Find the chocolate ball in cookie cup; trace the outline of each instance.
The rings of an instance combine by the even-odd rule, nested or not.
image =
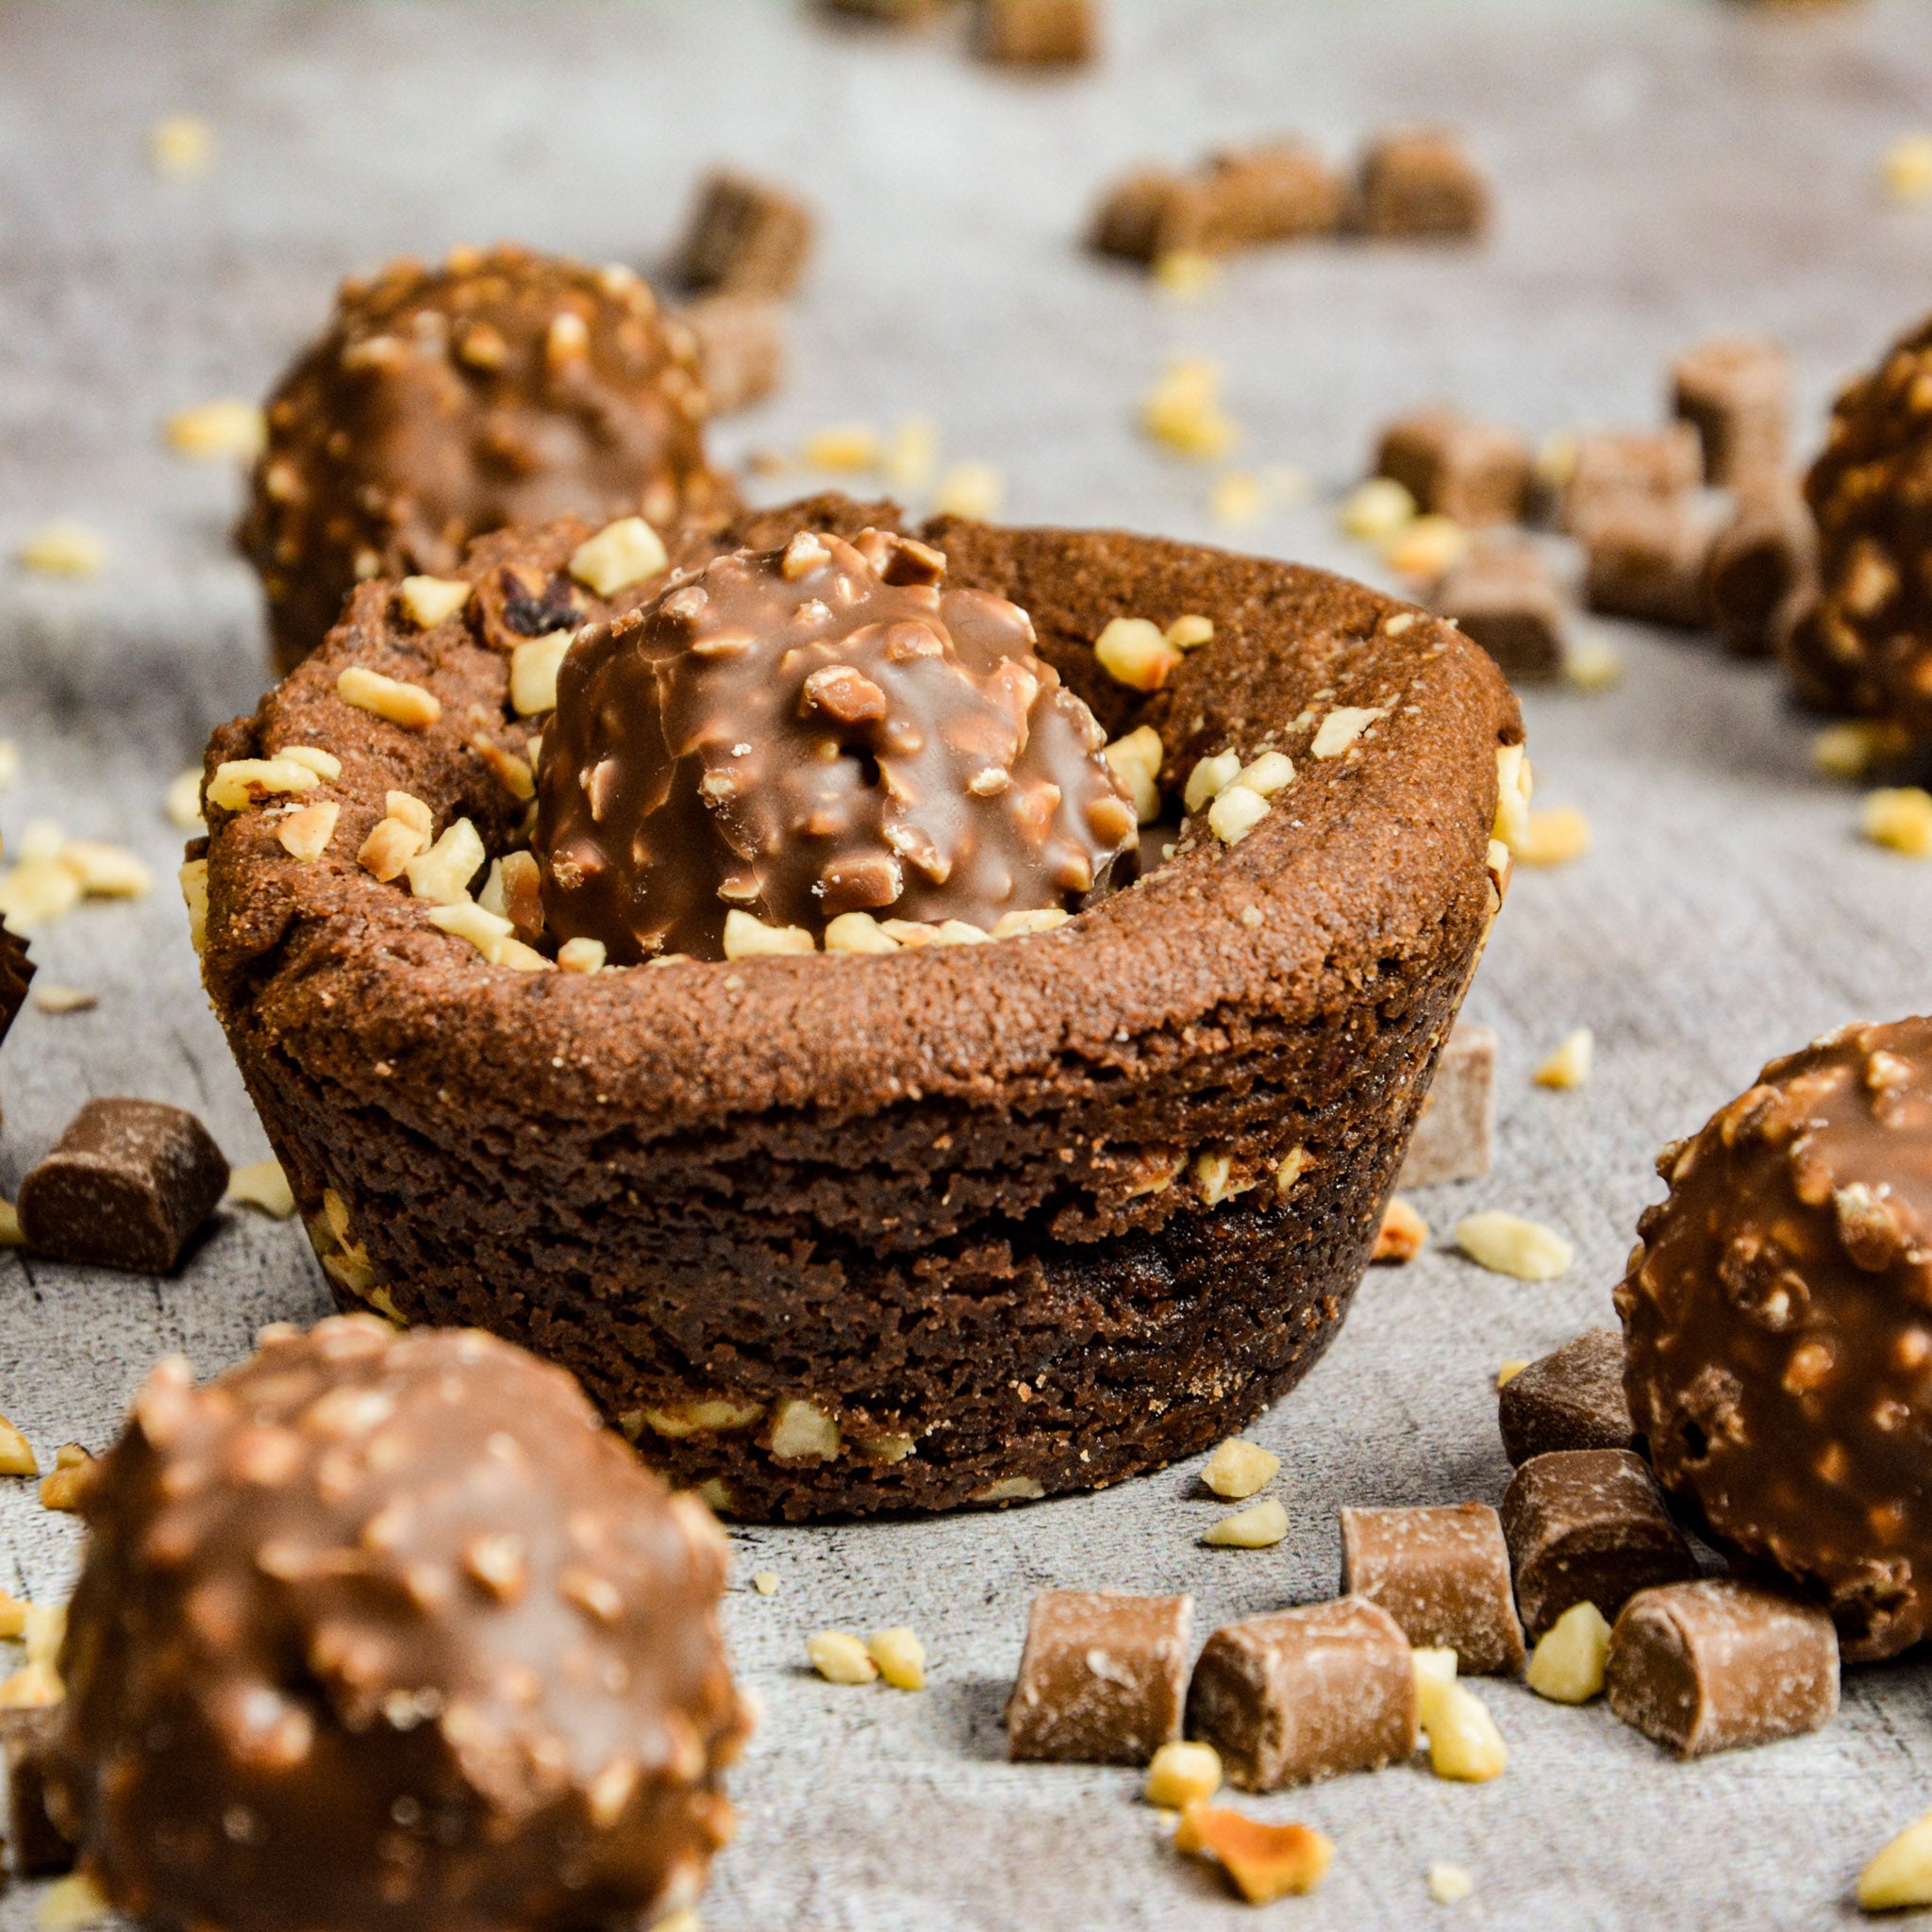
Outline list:
[[[450,573],[473,538],[511,525],[533,526],[569,514],[600,523],[635,513],[662,529],[688,518],[720,522],[736,501],[728,483],[708,468],[702,436],[708,403],[691,332],[661,313],[653,292],[635,274],[503,247],[456,250],[435,270],[407,259],[342,286],[330,325],[288,369],[266,406],[267,436],[237,541],[262,578],[276,664],[284,673],[320,644],[359,580]]]
[[[223,1931],[576,1932],[585,1926],[646,1926],[694,1900],[732,1820],[720,1782],[748,1731],[716,1624],[727,1554],[715,1522],[694,1498],[674,1496],[599,1420],[567,1375],[487,1335],[432,1328],[404,1336],[367,1314],[265,1332],[256,1357],[200,1387],[177,1357],[148,1375],[116,1447],[91,1471],[80,1506],[90,1537],[58,1666],[67,1689],[46,1765],[49,1807],[109,1902],[142,1924]]]
[[[1507,873],[1491,822],[1522,802],[1521,724],[1494,666],[1454,627],[1325,574],[1153,539],[940,521],[908,541],[887,508],[822,500],[682,541],[674,575],[599,597],[577,582],[577,629],[522,639],[503,625],[502,573],[569,578],[581,530],[491,538],[458,574],[474,590],[461,610],[420,629],[396,586],[364,585],[323,651],[210,747],[205,977],[343,1305],[490,1327],[565,1362],[658,1467],[738,1513],[767,1518],[1005,1501],[1104,1485],[1206,1446],[1294,1385],[1338,1329]],[[317,809],[333,813],[324,845],[288,829]]]

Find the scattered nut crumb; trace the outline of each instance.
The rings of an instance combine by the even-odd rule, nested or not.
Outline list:
[[[152,126],[147,137],[147,154],[152,170],[161,176],[181,179],[197,177],[207,173],[214,157],[215,136],[211,125],[200,117],[186,113],[168,116]]]
[[[1175,1741],[1161,1744],[1150,1762],[1143,1795],[1148,1803],[1166,1809],[1182,1810],[1191,1805],[1204,1803],[1219,1790],[1223,1782],[1223,1769],[1219,1754],[1210,1743]]]
[[[1250,474],[1230,471],[1218,478],[1210,491],[1208,507],[1210,517],[1216,522],[1232,526],[1246,526],[1257,521],[1264,509],[1264,495],[1258,480]]]
[[[1860,824],[1866,837],[1876,843],[1905,855],[1920,858],[1932,853],[1932,795],[1918,786],[1874,791],[1865,798]]]
[[[1187,812],[1193,813],[1211,801],[1235,778],[1241,767],[1241,760],[1238,752],[1230,749],[1198,759],[1189,776],[1183,792],[1183,803]]]
[[[1340,758],[1356,743],[1370,725],[1388,714],[1384,708],[1337,707],[1324,718],[1310,743],[1309,754],[1313,759],[1324,761]]]
[[[950,466],[940,479],[934,497],[935,513],[984,522],[999,514],[1006,493],[1003,475],[995,466],[982,462],[963,462]]]
[[[1371,1256],[1372,1263],[1406,1264],[1421,1254],[1426,1244],[1430,1231],[1426,1223],[1411,1204],[1402,1197],[1394,1195],[1386,1206]]]
[[[398,600],[413,623],[423,630],[429,630],[456,616],[467,607],[473,594],[472,586],[467,582],[426,575],[412,575],[404,577],[399,588]]]
[[[656,575],[668,568],[668,554],[657,530],[641,516],[631,516],[615,521],[579,546],[571,556],[570,574],[599,596],[607,599],[631,585]]]
[[[1419,517],[1389,541],[1383,554],[1389,565],[1402,576],[1435,583],[1466,556],[1472,543],[1468,532],[1450,517],[1434,513]]]
[[[1137,691],[1151,691],[1160,689],[1182,661],[1182,654],[1157,625],[1143,618],[1115,617],[1105,625],[1092,646],[1097,663],[1116,681]]]
[[[1334,1842],[1320,1831],[1299,1824],[1270,1824],[1201,1803],[1184,1808],[1174,1840],[1175,1849],[1184,1855],[1208,1857],[1220,1865],[1241,1896],[1251,1904],[1263,1904],[1283,1896],[1307,1894],[1320,1884],[1332,1860]]]
[[[0,740],[0,789],[9,785],[18,777],[20,766],[20,756],[17,744],[12,740]]]
[[[607,961],[607,948],[604,941],[581,937],[567,941],[558,948],[557,963],[561,970],[583,974],[593,974],[603,970]]]
[[[1148,435],[1179,454],[1209,459],[1225,454],[1236,439],[1236,427],[1219,405],[1220,370],[1216,364],[1207,358],[1188,358],[1174,360],[1143,403],[1142,423]]]
[[[1200,299],[1219,279],[1222,266],[1216,258],[1201,251],[1180,248],[1167,251],[1157,258],[1152,268],[1154,280],[1163,292],[1180,301],[1189,302]]]
[[[332,839],[341,811],[340,803],[326,800],[302,808],[282,820],[276,833],[278,842],[298,861],[312,862],[320,858]]]
[[[92,1455],[78,1444],[67,1443],[57,1448],[55,1468],[41,1482],[39,1495],[42,1507],[52,1511],[72,1512],[77,1508],[94,1460]]]
[[[1152,725],[1142,725],[1105,745],[1103,754],[1117,781],[1125,789],[1133,803],[1139,824],[1152,824],[1159,815],[1161,802],[1158,780],[1165,753],[1159,734]]]
[[[1165,634],[1169,642],[1180,651],[1187,652],[1200,647],[1212,641],[1215,634],[1214,621],[1203,615],[1186,614],[1174,619],[1168,626]]]
[[[816,942],[808,928],[771,925],[738,908],[726,912],[723,940],[724,958],[733,959],[768,955],[802,955],[816,952]]]
[[[489,964],[504,963],[503,955],[515,937],[510,920],[491,912],[468,898],[432,905],[425,915],[430,923],[446,933],[470,942]]]
[[[877,464],[882,476],[894,489],[913,495],[924,491],[930,483],[937,465],[939,450],[939,429],[929,417],[916,414],[903,418],[880,448]]]
[[[807,468],[837,473],[856,473],[869,471],[878,464],[880,453],[878,433],[869,425],[854,423],[825,426],[808,435],[800,447],[799,459]]]
[[[164,809],[171,823],[184,832],[202,834],[207,830],[201,808],[203,774],[200,767],[181,774],[170,783],[164,795]]]
[[[1467,1870],[1442,1861],[1430,1864],[1426,1876],[1426,1885],[1430,1899],[1441,1905],[1453,1905],[1465,1901],[1472,1893],[1473,1882]]]
[[[228,760],[219,765],[205,788],[206,803],[221,809],[240,812],[265,796],[307,792],[321,783],[319,775],[308,764],[289,758]]]
[[[910,1626],[891,1626],[874,1632],[866,1640],[866,1650],[882,1679],[893,1688],[913,1692],[925,1688],[924,1645]]]
[[[1884,192],[1894,201],[1909,203],[1932,199],[1932,134],[1915,133],[1900,137],[1888,148],[1882,159],[1880,174]]]
[[[766,1571],[756,1572],[751,1579],[754,1590],[761,1596],[769,1597],[775,1593],[779,1587],[780,1579],[776,1572]]]
[[[1261,1446],[1240,1438],[1230,1438],[1218,1445],[1201,1473],[1205,1487],[1224,1500],[1244,1500],[1263,1489],[1280,1470],[1280,1457]]]
[[[1280,1542],[1287,1534],[1289,1523],[1285,1507],[1278,1499],[1270,1498],[1246,1509],[1223,1518],[1208,1527],[1203,1534],[1202,1541],[1209,1546],[1252,1549],[1271,1547]]]
[[[0,1640],[13,1641],[23,1638],[27,1626],[27,1613],[30,1606],[0,1591]]]
[[[1490,1210],[1467,1217],[1456,1228],[1455,1240],[1465,1255],[1486,1269],[1524,1280],[1544,1280],[1558,1277],[1570,1268],[1574,1257],[1571,1243],[1561,1235],[1541,1224],[1500,1210]]]
[[[1599,692],[1612,688],[1621,681],[1624,668],[1621,654],[1605,640],[1587,638],[1572,643],[1564,664],[1564,676],[1573,687],[1588,692]]]
[[[1431,1769],[1440,1777],[1459,1782],[1486,1782],[1501,1774],[1507,1764],[1507,1750],[1487,1707],[1458,1680],[1442,1681],[1419,1670],[1417,1678],[1421,1725],[1427,1734]]]
[[[1883,766],[1902,760],[1911,750],[1911,739],[1895,724],[1868,720],[1840,721],[1823,728],[1813,740],[1812,761],[1815,769],[1826,776],[1857,781]]]
[[[224,1200],[255,1208],[275,1219],[288,1219],[295,1212],[296,1204],[291,1186],[278,1161],[271,1157],[232,1169]]]
[[[32,985],[30,999],[36,1009],[52,1017],[91,1010],[98,1006],[98,998],[92,992],[37,977]]]
[[[1503,1388],[1517,1374],[1530,1365],[1531,1358],[1507,1358],[1499,1364],[1493,1386],[1499,1391]]]
[[[1592,841],[1590,824],[1581,810],[1574,807],[1557,807],[1541,812],[1528,811],[1524,824],[1515,840],[1505,839],[1513,858],[1525,865],[1546,867],[1566,863],[1589,853]]]
[[[1337,518],[1343,533],[1366,541],[1386,541],[1398,536],[1416,520],[1417,506],[1408,489],[1391,478],[1376,477],[1362,482],[1343,500]]]
[[[221,398],[174,413],[165,421],[164,433],[167,443],[176,453],[192,458],[252,461],[261,451],[267,437],[264,412],[255,404],[240,398]]]
[[[189,919],[191,943],[197,954],[204,951],[208,903],[208,862],[205,858],[185,861],[177,871],[177,880]]]
[[[337,678],[337,691],[342,701],[407,729],[422,731],[434,724],[441,715],[441,704],[432,691],[412,682],[391,678],[360,666],[349,666]]]
[[[1227,785],[1216,795],[1208,809],[1208,820],[1209,828],[1218,840],[1230,846],[1241,842],[1268,816],[1269,807],[1266,799],[1244,784],[1235,782]]]
[[[427,842],[426,833],[391,816],[377,822],[358,852],[358,862],[379,881],[387,883],[402,875],[408,862],[422,854]]]
[[[827,1682],[846,1686],[868,1684],[875,1680],[879,1674],[878,1667],[865,1646],[856,1636],[841,1631],[824,1631],[809,1639],[807,1645],[808,1656],[818,1674]]]
[[[0,1416],[0,1475],[14,1476],[37,1476],[40,1473],[37,1459],[24,1434],[7,1418]]]
[[[1538,1641],[1528,1665],[1526,1678],[1529,1688],[1546,1700],[1580,1706],[1603,1692],[1612,1627],[1593,1603],[1585,1600],[1568,1608]]]
[[[1534,1083],[1544,1088],[1559,1091],[1574,1091],[1585,1085],[1591,1076],[1593,1052],[1593,1034],[1588,1026],[1576,1028],[1567,1034],[1553,1052],[1537,1068],[1532,1076]]]
[[[1861,1909],[1874,1911],[1932,1905],[1932,1814],[1928,1814],[1896,1835],[1873,1857],[1860,1874],[1856,1891]]]
[[[24,541],[15,554],[23,568],[38,574],[81,578],[95,575],[107,565],[109,552],[105,539],[92,529],[75,521],[61,519],[42,525]]]

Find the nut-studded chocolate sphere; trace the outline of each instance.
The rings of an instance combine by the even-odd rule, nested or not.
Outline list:
[[[156,1367],[83,1501],[91,1539],[59,1665],[69,1692],[49,1768],[50,1807],[113,1905],[146,1924],[217,1932],[558,1932],[643,1924],[694,1897],[731,1820],[718,1779],[746,1730],[715,1622],[725,1562],[722,1535],[695,1500],[672,1496],[598,1421],[570,1376],[472,1330],[397,1334],[370,1317],[346,1317],[265,1338],[257,1357],[201,1388],[177,1357]]]
[[[1792,632],[1786,649],[1801,698],[1820,708],[1894,716],[1919,737],[1932,738],[1932,317],[1897,343],[1878,368],[1844,389],[1834,409],[1825,448],[1807,475],[1805,491],[1819,529],[1820,587],[1816,603]]]
[[[1617,1298],[1626,1335],[1626,1386],[1633,1419],[1665,1487],[1693,1504],[1722,1545],[1781,1569],[1830,1606],[1849,1658],[1888,1657],[1924,1638],[1932,1622],[1932,1501],[1927,1445],[1932,1430],[1932,1019],[1849,1027],[1764,1067],[1758,1083],[1658,1160],[1671,1192],[1640,1222],[1641,1241]]]
[[[625,963],[668,953],[720,958],[731,911],[811,942],[841,915],[964,924],[987,932],[1007,913],[1067,907],[1099,885],[1136,834],[1135,813],[1101,754],[1103,735],[1088,708],[1036,654],[1027,613],[991,592],[946,585],[944,557],[908,538],[870,529],[855,541],[805,531],[781,551],[734,554],[671,583],[651,607],[581,633],[561,666],[555,717],[544,734],[536,839],[548,926],[561,938],[595,938]]]
[[[472,538],[512,525],[538,525],[570,514],[597,524],[638,512],[661,528],[688,514],[705,518],[730,500],[729,486],[708,470],[701,434],[708,405],[690,331],[662,318],[650,290],[626,269],[598,269],[507,247],[454,252],[440,270],[398,261],[371,280],[344,282],[331,326],[288,371],[267,405],[267,440],[237,541],[263,578],[277,666],[286,672],[316,647],[338,620],[346,592],[361,578],[450,572]]]

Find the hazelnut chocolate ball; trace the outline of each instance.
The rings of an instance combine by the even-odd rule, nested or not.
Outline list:
[[[237,540],[262,577],[277,665],[285,673],[315,648],[338,620],[346,594],[359,579],[451,573],[469,540],[495,529],[577,515],[596,525],[639,512],[659,527],[729,505],[730,487],[708,469],[701,434],[708,406],[691,331],[662,317],[651,291],[627,269],[592,267],[508,247],[454,251],[440,270],[397,261],[373,279],[344,282],[331,326],[288,370],[267,405],[267,439]]]
[[[672,580],[651,606],[580,632],[560,668],[555,716],[544,733],[536,836],[547,924],[559,939],[596,939],[622,963],[672,953],[714,958],[743,950],[809,950],[839,918],[863,913],[877,930],[954,921],[981,936],[1008,915],[1075,906],[1136,843],[1136,813],[1102,754],[1104,736],[1089,708],[1037,654],[1027,613],[993,592],[946,585],[944,556],[909,538],[870,529],[851,543],[831,533],[800,532],[782,551],[735,553]]]
[[[731,1822],[718,1776],[746,1734],[715,1619],[725,1565],[723,1537],[699,1503],[669,1492],[598,1420],[569,1375],[480,1332],[433,1329],[403,1335],[366,1316],[265,1334],[258,1355],[200,1388],[179,1357],[158,1364],[134,1402],[125,1435],[92,1474],[82,1507],[91,1536],[59,1665],[69,1690],[48,1769],[50,1808],[113,1906],[145,1924],[208,1932],[572,1932],[644,1923],[694,1898]]]
[[[1932,737],[1932,317],[1897,343],[1876,370],[1848,384],[1836,402],[1825,447],[1807,477],[1806,493],[1818,527],[1820,581],[1817,601],[1792,630],[1786,648],[1800,698],[1821,708],[1893,716],[1918,737]]]
[[[1665,1487],[1694,1507],[1721,1546],[1779,1569],[1830,1606],[1848,1658],[1886,1657],[1921,1640],[1932,1619],[1932,1500],[1926,1443],[1932,1425],[1932,1019],[1848,1027],[1763,1068],[1758,1083],[1658,1159],[1671,1191],[1640,1221],[1641,1241],[1616,1298],[1626,1334],[1626,1386],[1632,1416]]]

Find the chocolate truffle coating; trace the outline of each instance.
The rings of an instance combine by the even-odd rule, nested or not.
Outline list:
[[[58,1667],[70,1690],[48,1768],[49,1807],[114,1906],[149,1924],[235,1932],[544,1932],[638,1924],[693,1899],[731,1818],[717,1779],[745,1733],[714,1615],[726,1564],[723,1540],[702,1505],[670,1494],[598,1421],[570,1376],[474,1330],[395,1331],[367,1316],[268,1333],[258,1355],[199,1389],[179,1357],[158,1363],[135,1400],[125,1435],[96,1470],[82,1504],[91,1537]]]
[[[26,941],[0,924],[0,1041],[4,1041],[26,998],[35,968],[28,958]]]
[[[1832,1608],[1848,1659],[1890,1657],[1924,1638],[1932,1610],[1932,1496],[1925,1480],[1925,1433],[1932,1415],[1932,1019],[1847,1027],[1763,1068],[1758,1084],[1722,1109],[1693,1140],[1666,1149],[1658,1167],[1671,1183],[1668,1199],[1647,1210],[1617,1305],[1625,1328],[1629,1407],[1662,1484],[1700,1511],[1713,1540],[1732,1551],[1776,1566]]]
[[[1818,527],[1820,586],[1816,601],[1787,640],[1785,649],[1800,699],[1819,708],[1894,716],[1918,737],[1932,736],[1932,509],[1924,480],[1932,452],[1932,317],[1892,347],[1877,369],[1846,386],[1836,403],[1824,448],[1808,474],[1804,489]]]
[[[440,270],[397,261],[372,279],[344,282],[330,327],[288,370],[267,405],[267,437],[237,541],[263,577],[277,667],[285,673],[322,642],[355,584],[368,577],[450,574],[470,539],[496,529],[578,515],[595,524],[640,512],[661,529],[688,516],[705,520],[730,506],[730,487],[708,469],[701,436],[708,402],[691,332],[661,317],[650,290],[629,270],[598,269],[507,246],[453,252]]]
[[[652,607],[580,635],[559,670],[556,715],[544,735],[536,838],[547,924],[560,938],[591,937],[625,964],[664,952],[719,958],[727,912],[737,908],[770,924],[821,933],[834,917],[855,911],[991,927],[1005,912],[1071,906],[1099,883],[1138,834],[1134,811],[1100,753],[1105,739],[1090,709],[1039,656],[1026,612],[988,591],[946,586],[942,555],[912,540],[874,529],[851,541],[803,531],[781,551],[735,554],[672,583]]]

